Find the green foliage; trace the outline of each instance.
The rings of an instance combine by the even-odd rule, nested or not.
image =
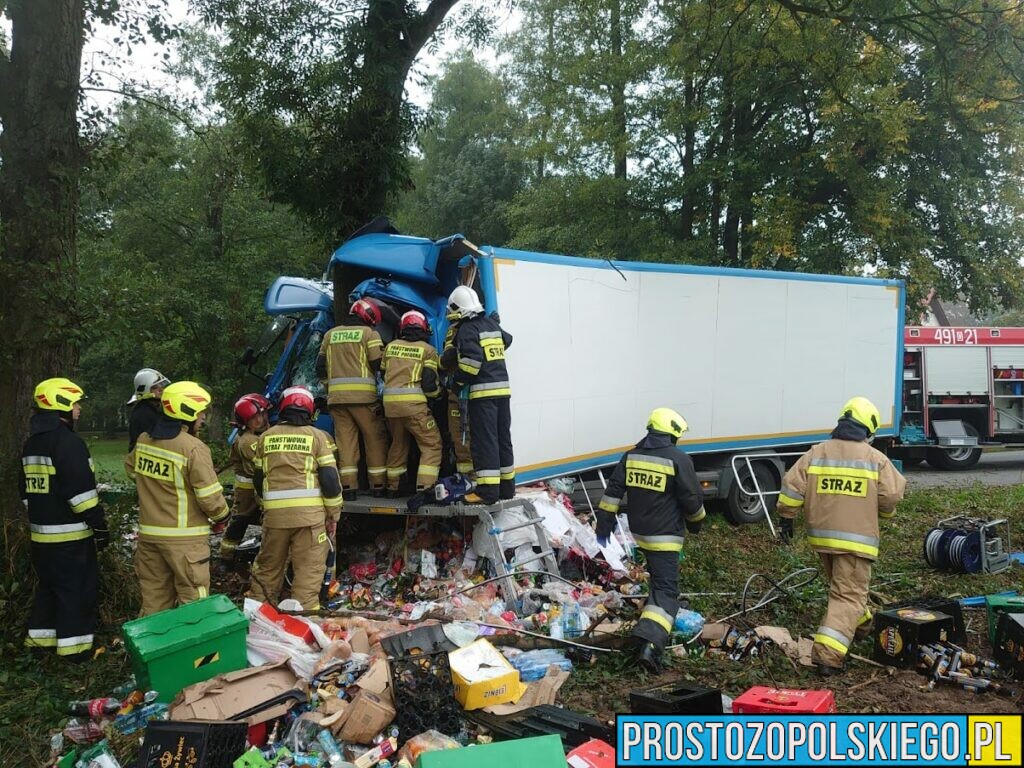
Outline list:
[[[146,104],[124,107],[114,128],[102,139],[85,178],[80,239],[81,287],[90,309],[81,352],[81,383],[90,395],[82,426],[109,431],[121,424],[121,409],[131,392],[134,372],[144,366],[155,367],[173,379],[194,379],[211,387],[217,415],[228,415],[235,396],[259,383],[247,380],[237,360],[263,321],[262,298],[270,282],[280,274],[314,275],[322,268],[323,254],[318,241],[288,208],[268,202],[250,167],[244,162],[237,131],[230,124],[208,124],[199,133],[183,132],[165,111]],[[211,425],[211,438],[221,437],[217,418]]]
[[[430,108],[418,138],[422,156],[412,167],[413,189],[401,198],[394,218],[400,230],[424,236],[438,237],[461,231],[477,243],[505,244],[509,241],[508,204],[523,186],[525,167],[512,141],[519,118],[509,106],[507,90],[501,80],[474,60],[468,53],[447,62],[442,76],[434,84]]]

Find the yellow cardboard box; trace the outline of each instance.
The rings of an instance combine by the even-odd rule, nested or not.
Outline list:
[[[465,710],[476,710],[491,705],[517,702],[528,687],[520,681],[519,672],[486,639],[480,639],[465,647],[451,652],[449,656],[456,699]]]

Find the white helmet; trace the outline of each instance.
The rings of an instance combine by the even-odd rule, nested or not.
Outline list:
[[[152,391],[154,387],[165,387],[171,382],[165,376],[155,369],[145,368],[138,371],[134,378],[134,383],[135,393],[127,403],[128,405],[140,400],[156,397]]]
[[[461,319],[474,316],[483,313],[484,309],[476,292],[468,286],[460,285],[453,290],[449,297],[447,307],[448,319]]]

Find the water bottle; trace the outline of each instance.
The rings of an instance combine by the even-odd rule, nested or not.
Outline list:
[[[111,695],[116,698],[123,699],[136,690],[137,684],[135,676],[131,675],[125,683],[115,688],[111,691]]]
[[[87,716],[95,720],[103,719],[106,716],[116,714],[121,708],[121,703],[118,699],[112,698],[99,698],[90,700],[73,701],[69,703],[69,714],[80,716]]]
[[[570,601],[564,606],[561,618],[562,622],[562,633],[565,639],[574,639],[578,638],[582,635],[581,616],[579,604],[574,601]]]
[[[329,763],[333,766],[343,762],[343,757],[339,746],[329,730],[325,729],[319,731],[317,738],[320,744],[323,748]]]

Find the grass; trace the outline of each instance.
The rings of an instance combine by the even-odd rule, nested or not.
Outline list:
[[[49,753],[49,738],[61,725],[67,700],[102,696],[129,676],[129,664],[118,639],[121,624],[136,615],[139,603],[129,552],[109,548],[101,557],[103,594],[98,642],[106,649],[92,665],[65,667],[52,657],[37,661],[21,649],[31,585],[21,574],[30,571],[24,551],[16,552],[0,589],[0,606],[8,617],[0,632],[0,691],[0,765],[44,766]],[[934,572],[922,561],[921,550],[924,534],[938,519],[960,513],[984,517],[1007,516],[1014,533],[1024,530],[1024,487],[923,490],[909,494],[893,522],[883,524],[881,556],[872,581],[881,602],[900,600],[927,594],[960,597],[1020,588],[1020,568],[995,575],[958,575]],[[776,650],[758,659],[736,662],[711,657],[672,659],[669,670],[656,680],[642,677],[626,654],[603,654],[593,666],[578,666],[562,690],[560,700],[579,711],[608,715],[629,710],[628,691],[648,685],[683,678],[721,689],[732,697],[756,684],[801,688],[824,687],[811,670],[796,669]],[[784,548],[771,539],[764,525],[733,528],[713,514],[700,537],[688,539],[679,583],[683,592],[738,592],[753,571],[779,578],[794,569],[818,564],[798,527],[796,544]],[[955,689],[920,692],[921,678],[908,671],[891,678],[874,667],[852,663],[848,675],[827,684],[835,690],[841,711],[1013,711],[1015,704],[985,695],[974,697]],[[800,591],[794,600],[779,601],[751,616],[752,623],[786,626],[796,636],[813,632],[824,611],[827,588],[820,578]],[[694,597],[692,607],[711,619],[737,611],[736,599],[726,596]],[[127,494],[109,511],[114,529],[123,531],[131,520],[133,499]],[[968,611],[973,645],[987,652],[984,611]],[[868,640],[853,649],[869,657]],[[122,744],[120,757],[128,758],[133,744]]]

